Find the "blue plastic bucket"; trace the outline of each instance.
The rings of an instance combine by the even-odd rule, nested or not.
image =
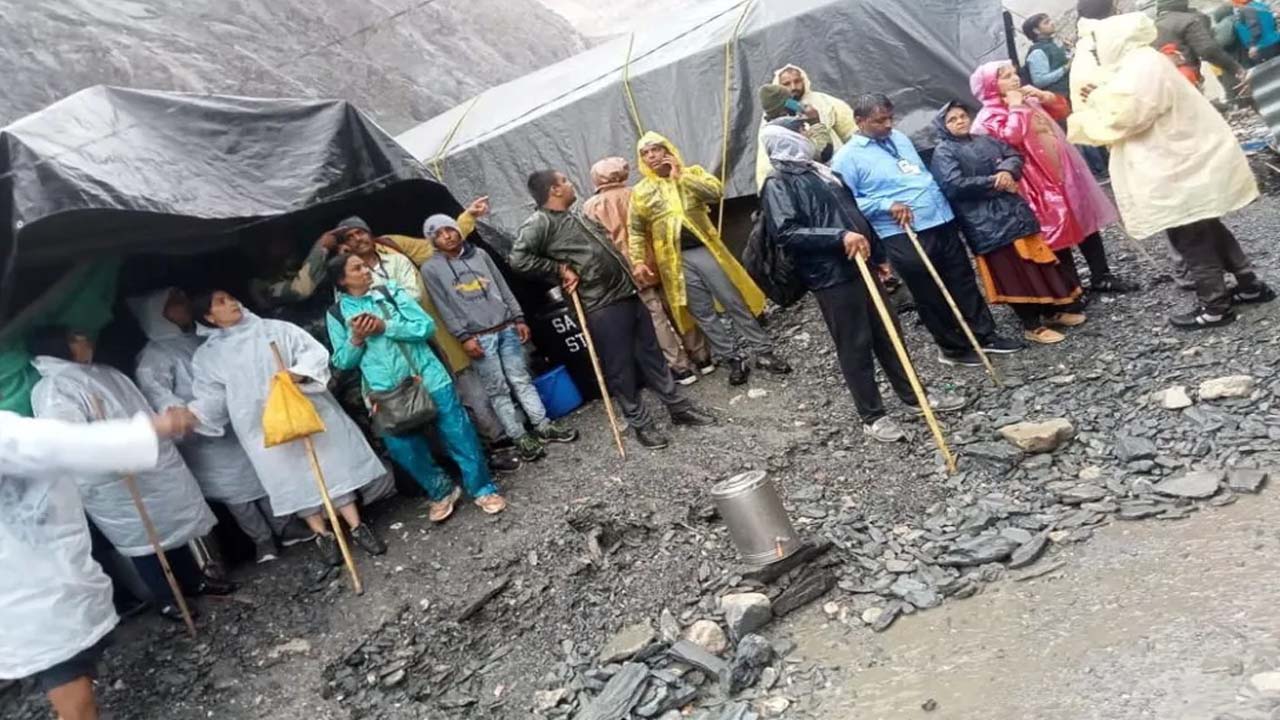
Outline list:
[[[577,387],[564,365],[556,367],[534,380],[535,387],[545,407],[549,418],[556,419],[567,415],[583,405],[583,399]]]

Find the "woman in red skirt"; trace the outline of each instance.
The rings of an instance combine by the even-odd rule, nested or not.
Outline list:
[[[947,103],[935,120],[940,142],[933,155],[933,174],[954,208],[967,241],[977,260],[978,274],[990,304],[1009,304],[1021,320],[1027,341],[1044,344],[1060,343],[1066,338],[1057,328],[1077,327],[1086,321],[1079,302],[1082,290],[1077,280],[1060,270],[1058,258],[1045,241],[1035,213],[1018,191],[1024,160],[1010,145],[987,135],[971,135],[972,113],[961,102]]]

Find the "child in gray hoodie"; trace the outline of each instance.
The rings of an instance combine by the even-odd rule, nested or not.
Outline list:
[[[548,419],[545,408],[533,384],[522,346],[532,337],[522,309],[494,262],[484,250],[466,242],[456,222],[446,215],[432,215],[424,224],[424,236],[432,242],[437,251],[421,267],[423,278],[447,328],[461,343],[485,387],[494,411],[525,460],[532,461],[544,456],[544,442],[572,442],[578,438],[578,431],[559,426]],[[534,428],[532,434],[528,431],[512,398],[513,393]]]

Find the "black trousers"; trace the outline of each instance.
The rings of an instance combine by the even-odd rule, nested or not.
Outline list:
[[[680,412],[692,408],[689,400],[680,393],[659,345],[649,312],[637,295],[591,311],[587,316],[587,321],[609,391],[616,398],[625,419],[632,427],[649,427],[654,421],[646,409],[641,396],[641,382],[657,395],[670,412]]]
[[[920,243],[942,279],[978,341],[988,340],[996,334],[997,326],[977,286],[972,266],[954,222],[917,233]],[[916,303],[919,316],[943,352],[952,356],[972,352],[970,344],[956,321],[953,313],[910,240],[905,233],[882,238],[882,242],[892,266],[909,288]]]
[[[157,608],[177,603],[170,588],[157,555],[148,555],[131,558],[141,578],[152,594]],[[166,551],[166,556],[176,579],[185,594],[193,594],[202,582],[202,574],[190,549],[185,546]]]
[[[886,414],[876,380],[874,359],[878,358],[886,377],[894,391],[906,404],[914,406],[918,404],[906,372],[894,349],[889,335],[861,278],[813,292],[834,343],[841,371],[862,421],[869,425]],[[882,288],[877,288],[893,313]],[[900,327],[895,314],[892,318],[900,333]]]
[[[1090,272],[1091,281],[1096,281],[1111,274],[1110,268],[1102,238],[1101,233],[1094,233],[1083,240],[1077,247],[1085,259]],[[1070,283],[1079,286],[1083,286],[1071,247],[1054,252],[1060,263],[1060,268]]]
[[[1231,308],[1231,296],[1227,288],[1223,272],[1228,272],[1236,277],[1238,291],[1249,292],[1259,286],[1258,278],[1248,258],[1233,233],[1219,219],[1214,218],[1166,230],[1170,243],[1185,262],[1191,279],[1195,282],[1198,299],[1206,311],[1213,314],[1223,314]]]

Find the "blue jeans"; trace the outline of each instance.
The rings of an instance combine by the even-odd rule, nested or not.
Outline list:
[[[483,358],[472,360],[472,367],[480,378],[496,414],[510,439],[517,440],[528,433],[512,398],[513,394],[533,425],[540,428],[545,426],[548,422],[545,408],[532,381],[519,337],[514,327],[509,327],[498,332],[475,336],[485,354]]]
[[[478,436],[453,388],[449,386],[430,393],[438,408],[435,424],[446,450],[461,470],[463,488],[473,497],[481,497],[497,493]],[[383,435],[382,438],[393,461],[410,474],[426,492],[432,501],[441,501],[452,491],[452,483],[435,461],[425,434],[419,432],[405,435]]]

